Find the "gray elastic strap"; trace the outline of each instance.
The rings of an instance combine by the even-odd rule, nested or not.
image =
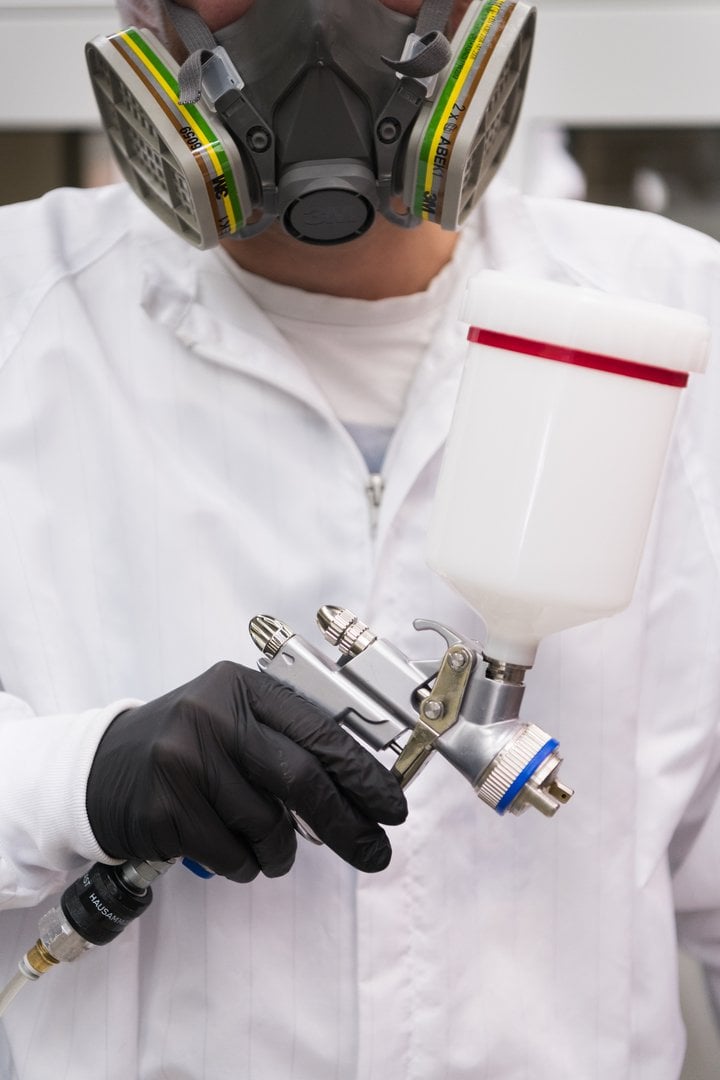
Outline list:
[[[202,63],[217,46],[216,39],[200,15],[192,9],[182,7],[172,0],[164,0],[168,14],[179,36],[188,51],[188,55],[179,70],[180,104],[196,103],[200,98],[202,86]]]
[[[420,38],[422,49],[413,57],[404,61],[394,61],[382,56],[383,61],[400,75],[418,79],[428,78],[437,74],[449,63],[452,54],[450,45],[444,34],[435,31]]]
[[[424,0],[417,18],[416,32],[420,38],[433,31],[441,32],[445,31],[455,0]]]
[[[401,75],[417,79],[428,78],[439,73],[449,62],[452,55],[451,46],[444,32],[455,0],[424,0],[417,18],[415,33],[419,37],[422,47],[414,57],[404,61],[394,61],[382,56],[384,62]]]

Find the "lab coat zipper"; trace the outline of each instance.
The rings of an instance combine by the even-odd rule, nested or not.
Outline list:
[[[370,536],[374,539],[377,533],[380,509],[384,491],[384,481],[381,474],[374,473],[369,476],[365,489],[369,507]]]

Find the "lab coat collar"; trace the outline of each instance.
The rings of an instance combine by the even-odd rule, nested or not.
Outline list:
[[[241,288],[228,270],[219,252],[190,252],[186,260],[168,259],[166,252],[155,251],[145,260],[140,302],[149,318],[167,329],[192,353],[213,364],[217,364],[259,379],[299,398],[327,416],[329,408],[301,362],[268,317]]]

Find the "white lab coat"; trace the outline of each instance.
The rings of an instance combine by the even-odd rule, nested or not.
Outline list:
[[[623,614],[546,639],[528,681],[523,714],[559,738],[575,799],[554,818],[495,816],[443,761],[433,761],[409,791],[410,820],[392,832],[394,859],[386,873],[363,877],[324,849],[304,844],[288,877],[241,886],[174,868],[156,885],[153,906],[113,944],[54,970],[17,997],[4,1018],[19,1080],[676,1080],[682,1064],[684,1036],[677,998],[672,869],[678,871],[686,941],[720,972],[720,873],[701,856],[719,841],[703,826],[720,784],[720,355],[720,253],[713,241],[658,219],[574,203],[529,200],[498,190],[485,198],[472,264],[585,283],[696,310],[716,320],[713,368],[687,390],[634,601]],[[410,627],[415,616],[430,616],[477,638],[483,623],[423,565],[423,539],[441,446],[451,415],[465,333],[454,302],[421,367],[386,462],[384,498],[376,528],[371,527],[363,459],[279,334],[240,289],[217,253],[195,253],[162,228],[122,187],[95,193],[64,192],[0,215],[0,675],[4,688],[0,734],[0,984],[35,938],[38,916],[97,849],[84,814],[84,784],[94,748],[109,719],[130,702],[152,698],[226,657],[255,664],[247,620],[260,611],[279,616],[319,645],[314,612],[326,602],[348,605],[411,655],[438,655],[438,644]],[[491,527],[499,464],[490,462],[476,489]]]

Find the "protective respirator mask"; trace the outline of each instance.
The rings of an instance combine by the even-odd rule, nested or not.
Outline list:
[[[403,228],[431,220],[447,230],[457,230],[500,166],[516,125],[526,81],[535,24],[535,9],[519,0],[472,1],[451,41],[443,35],[454,0],[424,0],[417,19],[395,13],[378,0],[255,0],[240,19],[213,34],[197,13],[166,0],[165,8],[189,55],[180,65],[151,31],[135,27],[90,42],[85,53],[100,113],[120,169],[141,199],[169,226],[196,247],[209,248],[226,238],[250,239],[278,220],[285,232],[307,243],[328,245],[349,241],[367,232],[378,213]]]

